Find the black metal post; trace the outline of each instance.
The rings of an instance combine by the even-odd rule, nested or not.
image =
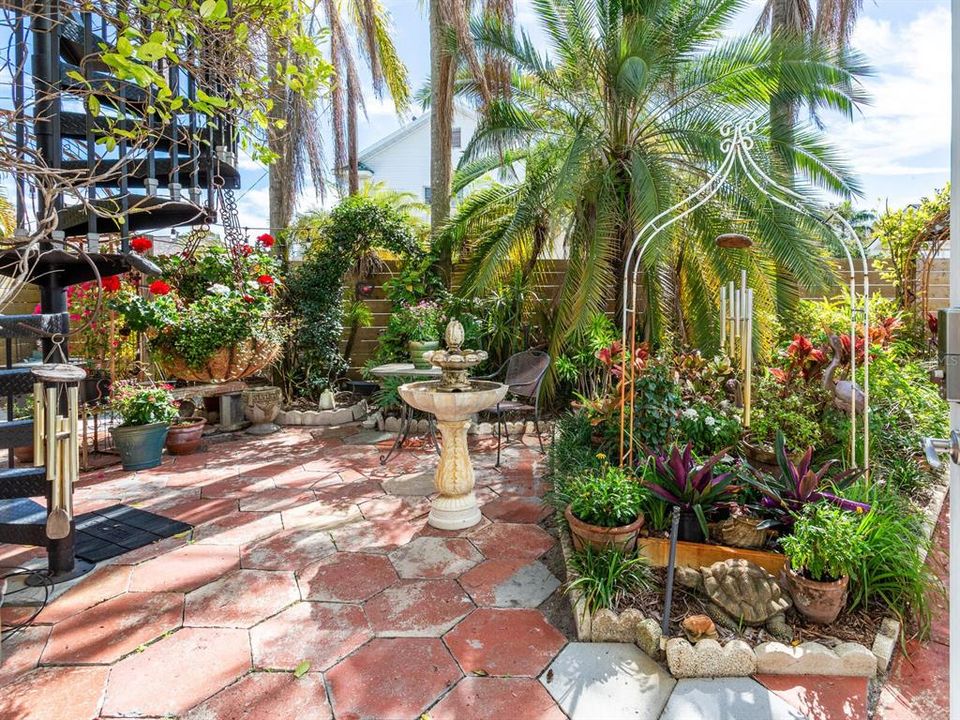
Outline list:
[[[672,513],[669,554],[667,569],[663,615],[661,626],[662,636],[662,642],[669,638],[670,628],[670,618],[672,607],[672,600],[675,568],[680,516],[680,506],[674,506]]]

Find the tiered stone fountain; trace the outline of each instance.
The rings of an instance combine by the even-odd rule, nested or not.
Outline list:
[[[441,379],[403,384],[398,389],[401,396],[412,407],[435,415],[442,439],[441,453],[435,477],[435,485],[439,495],[433,500],[428,522],[431,526],[446,530],[459,530],[476,524],[482,519],[474,491],[475,478],[467,442],[467,431],[470,425],[470,416],[483,409],[495,405],[507,394],[508,386],[502,383],[469,379],[467,371],[487,358],[487,352],[460,348],[464,339],[463,327],[457,320],[451,320],[446,329],[445,338],[447,349],[424,353],[424,358],[441,369]]]

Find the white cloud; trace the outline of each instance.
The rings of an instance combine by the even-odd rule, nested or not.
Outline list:
[[[875,73],[863,81],[872,101],[852,123],[837,119],[828,122],[828,137],[850,157],[855,169],[871,184],[871,177],[947,175],[950,137],[950,12],[946,5],[924,8],[911,20],[901,25],[893,25],[888,21],[863,16],[854,31],[853,44],[867,56]],[[920,183],[942,182],[937,178],[917,178]],[[906,191],[897,201],[908,199],[913,193]]]

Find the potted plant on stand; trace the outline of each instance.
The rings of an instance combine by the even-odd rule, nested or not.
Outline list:
[[[703,542],[709,535],[706,512],[715,506],[732,498],[730,485],[734,478],[732,473],[726,472],[714,477],[713,468],[727,454],[725,449],[700,464],[693,458],[692,443],[688,443],[682,452],[675,444],[667,455],[652,453],[655,472],[646,484],[651,492],[671,504],[681,508],[678,539],[690,542]]]
[[[827,502],[808,505],[795,523],[791,534],[781,538],[780,543],[788,562],[784,569],[785,582],[797,609],[810,621],[819,624],[830,624],[836,619],[846,603],[849,578],[863,555],[865,546],[859,531],[861,514],[847,512]]]
[[[613,546],[625,551],[631,551],[635,548],[638,534],[644,523],[642,508],[646,494],[641,483],[621,468],[605,464],[598,473],[587,473],[576,477],[564,483],[561,498],[567,502],[564,514],[571,531],[574,547],[579,551],[586,545],[598,550]]]
[[[431,367],[430,363],[424,359],[424,353],[439,349],[442,327],[442,314],[439,306],[435,301],[425,300],[413,305],[405,305],[391,317],[391,325],[396,325],[396,329],[407,338],[407,348],[410,359],[414,366],[422,369]]]
[[[171,394],[168,386],[142,385],[128,381],[120,381],[114,385],[110,407],[121,418],[121,424],[110,429],[115,445],[119,451],[123,468],[127,470],[142,470],[160,465],[163,448],[171,422],[177,416],[177,405]]]

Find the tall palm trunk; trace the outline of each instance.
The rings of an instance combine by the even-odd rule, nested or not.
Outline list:
[[[357,89],[349,75],[346,82],[347,86],[347,110],[348,176],[348,192],[350,196],[356,195],[359,191],[358,135],[357,126],[357,118],[358,106],[360,101]]]
[[[431,55],[431,232],[434,236],[449,218],[451,199],[452,154],[451,143],[454,108],[453,102],[455,73],[455,59],[445,46],[446,25],[444,21],[445,14],[441,6],[445,0],[430,0],[429,16]],[[452,284],[452,257],[449,250],[445,250],[439,260],[441,269],[448,287]]]
[[[770,102],[770,113],[771,131],[774,138],[787,145],[791,145],[797,118],[797,104],[796,99],[784,93],[777,93],[772,96]],[[800,31],[795,22],[796,10],[793,6],[797,0],[772,0],[770,23],[775,48],[778,39],[797,35]],[[785,153],[777,151],[774,145],[775,158],[779,166],[778,170],[781,174],[780,181],[791,185],[793,178],[793,167]],[[779,57],[775,51],[774,58]]]
[[[282,99],[285,95],[282,79],[277,76],[277,66],[281,54],[275,40],[268,36],[267,47],[267,63],[270,74],[268,88],[274,103],[272,114],[273,121],[267,125],[267,142],[270,152],[275,154],[281,161],[287,151],[284,131],[279,129],[281,123],[275,121],[284,119],[284,103]],[[268,183],[269,229],[271,233],[287,226],[291,218],[287,216],[286,208],[287,204],[284,185],[285,170],[279,160],[270,165]]]

